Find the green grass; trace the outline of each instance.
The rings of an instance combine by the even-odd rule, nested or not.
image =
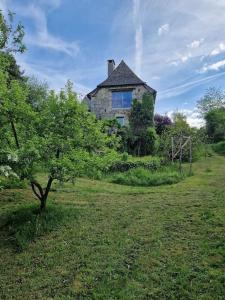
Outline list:
[[[20,253],[10,236],[17,234],[9,231],[9,225],[13,223],[13,228],[22,231],[20,219],[14,216],[21,215],[21,210],[33,218],[32,209],[37,203],[29,189],[7,190],[0,192],[1,217],[0,264],[0,299],[120,299],[212,299],[224,299],[225,289],[225,157],[215,155],[193,164],[194,175],[174,185],[166,185],[158,187],[141,187],[127,186],[80,178],[74,186],[68,183],[63,187],[50,194],[52,216],[50,224],[46,225],[47,229],[27,240],[27,247]],[[12,214],[17,221],[9,222]],[[63,211],[63,219],[61,215],[60,211]]]
[[[174,184],[182,180],[183,178],[178,172],[178,171],[168,167],[166,169],[165,166],[162,170],[152,171],[142,168],[140,168],[132,169],[126,172],[120,173],[118,173],[110,177],[109,181],[114,183],[133,186],[157,186],[167,184]]]

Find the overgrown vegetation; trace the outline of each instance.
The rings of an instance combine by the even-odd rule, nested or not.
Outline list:
[[[212,147],[215,152],[222,155],[225,155],[225,141],[221,142],[220,142],[216,144],[213,144]]]
[[[151,171],[144,168],[139,167],[128,171],[124,173],[119,173],[113,176],[111,180],[111,182],[119,184],[134,186],[157,186],[165,184],[173,184],[178,182],[182,179],[182,175],[176,170],[171,169],[173,168],[163,168],[162,170],[158,171]]]

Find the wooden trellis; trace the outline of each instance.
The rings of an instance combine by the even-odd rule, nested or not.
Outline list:
[[[175,146],[174,137],[171,138],[171,147],[172,152],[171,159],[173,164],[174,162],[174,161],[179,155],[179,168],[181,174],[182,172],[182,167],[183,151],[185,147],[189,147],[189,162],[190,166],[189,171],[190,175],[192,172],[192,143],[191,136],[187,136],[181,135],[178,139],[178,141]]]

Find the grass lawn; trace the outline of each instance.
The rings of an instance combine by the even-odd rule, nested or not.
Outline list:
[[[66,215],[65,219],[59,220],[58,225],[29,244],[25,250],[18,252],[9,235],[9,227],[6,223],[8,216],[13,212],[18,211],[35,202],[30,189],[20,190],[8,190],[0,192],[1,220],[0,271],[0,299],[121,299],[214,299],[225,299],[225,157],[215,155],[193,164],[194,175],[177,184],[157,187],[134,187],[84,179],[80,179],[74,186],[68,184],[59,190],[50,193],[50,201],[58,210],[62,210]]]

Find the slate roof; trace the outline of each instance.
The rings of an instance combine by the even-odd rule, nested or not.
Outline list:
[[[126,64],[123,60],[120,63],[114,70],[107,79],[98,85],[100,87],[105,87],[123,85],[136,85],[142,84],[146,83],[144,82],[139,78],[135,75],[135,74]]]
[[[156,94],[156,91],[149,86],[143,81],[128,67],[126,63],[122,60],[119,65],[115,68],[108,78],[97,86],[97,88],[90,92],[87,96],[89,97],[96,93],[99,88],[104,87],[110,87],[134,85],[134,86],[139,85],[144,85],[147,90],[152,94]]]

